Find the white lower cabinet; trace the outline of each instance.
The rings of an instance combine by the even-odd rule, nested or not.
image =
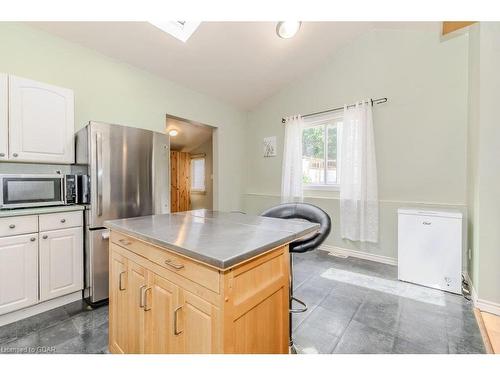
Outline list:
[[[0,238],[0,315],[36,304],[38,301],[38,233]]]
[[[42,232],[39,235],[40,295],[40,301],[44,301],[83,289],[83,232],[82,227],[76,227],[65,229]]]

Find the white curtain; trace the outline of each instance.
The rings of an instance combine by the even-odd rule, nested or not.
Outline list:
[[[344,107],[344,115],[342,128],[340,158],[340,205],[341,237],[353,241],[378,242],[378,199],[377,176],[372,111],[371,105],[365,101],[357,103],[354,107]]]
[[[282,172],[281,199],[283,203],[303,200],[302,151],[302,135],[303,121],[300,115],[296,116],[293,116],[286,119],[285,128],[284,153],[283,155]]]

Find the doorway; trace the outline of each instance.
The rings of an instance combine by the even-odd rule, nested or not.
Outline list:
[[[213,127],[173,116],[167,114],[166,123],[166,130],[170,137],[170,209],[172,213],[200,209],[213,209],[213,172],[214,168],[213,159]]]

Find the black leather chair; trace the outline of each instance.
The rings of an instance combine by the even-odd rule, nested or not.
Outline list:
[[[301,313],[307,311],[307,306],[303,301],[293,296],[293,253],[303,253],[311,251],[317,248],[322,244],[329,234],[331,230],[331,220],[329,216],[325,211],[318,207],[310,204],[300,203],[286,203],[271,208],[263,212],[261,216],[285,219],[300,219],[320,224],[319,230],[310,235],[304,237],[289,244],[290,260],[290,292],[289,305],[290,317],[289,322],[290,352],[295,353],[296,351],[293,343],[292,332],[292,314],[297,313]],[[293,309],[293,300],[301,305],[301,308]]]

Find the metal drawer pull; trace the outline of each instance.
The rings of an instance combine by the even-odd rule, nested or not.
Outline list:
[[[120,239],[119,242],[122,243],[122,244],[128,246],[126,245],[130,245],[133,243],[125,239]]]
[[[0,153],[0,157],[4,157],[5,155],[5,153]]]
[[[148,286],[144,285],[140,288],[140,300],[139,307],[140,307],[144,309],[146,301],[145,292]]]
[[[178,313],[182,307],[181,305],[174,310],[174,335],[179,335],[184,331],[182,330],[178,331]]]
[[[173,263],[173,260],[169,259],[168,259],[164,261],[165,264],[172,267],[177,270],[183,269],[184,267],[184,265],[183,264],[179,264]]]
[[[66,222],[66,218],[65,220],[64,218],[60,220],[61,223],[65,223]]]
[[[124,271],[119,274],[119,290],[124,291],[122,290],[126,290],[126,286],[124,286],[123,276],[127,274],[125,273],[128,271]]]
[[[18,154],[17,153],[13,153],[13,157],[18,157]]]
[[[149,287],[145,289],[144,294],[144,311],[148,311],[151,310],[151,307],[148,302],[149,302],[148,295],[148,291],[152,292],[152,287]]]
[[[9,227],[11,229],[13,229],[17,226],[14,224],[10,224]]]
[[[31,237],[30,240],[32,242],[36,241],[36,238],[35,237]]]
[[[48,235],[43,235],[42,237],[43,239],[47,239],[48,237]]]
[[[433,223],[426,221],[425,221],[421,224],[426,225],[430,225]]]

